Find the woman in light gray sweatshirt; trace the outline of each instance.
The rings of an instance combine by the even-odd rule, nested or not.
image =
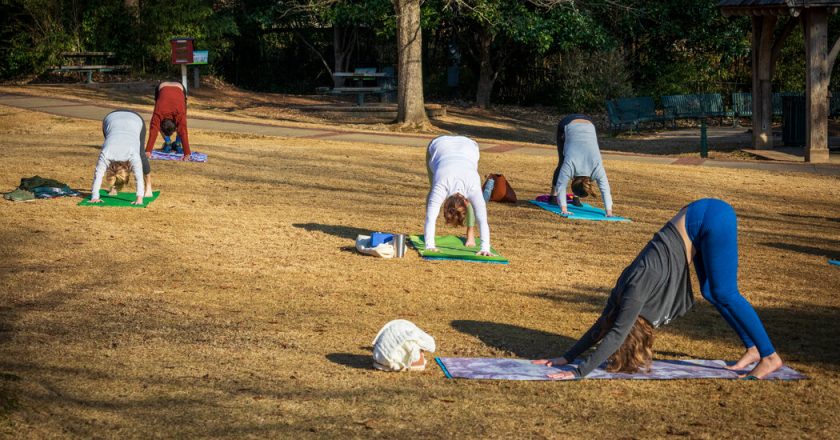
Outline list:
[[[571,114],[562,119],[558,125],[557,132],[557,144],[559,160],[553,175],[551,192],[552,200],[559,204],[563,215],[571,215],[567,208],[566,189],[570,181],[573,193],[580,198],[595,194],[594,187],[596,182],[600,190],[607,217],[612,216],[612,198],[609,184],[600,153],[596,131],[591,118],[582,114]]]
[[[127,182],[132,172],[136,182],[136,201],[131,204],[143,204],[143,197],[152,197],[152,189],[150,175],[150,166],[144,150],[146,132],[145,123],[141,116],[134,112],[125,110],[117,110],[110,113],[104,118],[102,128],[105,139],[96,166],[91,192],[91,203],[101,203],[100,190],[104,178],[110,187],[109,194],[114,195]]]

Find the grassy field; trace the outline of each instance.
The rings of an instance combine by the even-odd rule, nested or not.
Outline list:
[[[607,162],[618,214],[635,219],[631,224],[576,223],[534,208],[523,201],[546,191],[555,159],[511,153],[482,155],[480,172],[504,172],[523,200],[517,205],[489,205],[494,246],[512,261],[508,266],[423,261],[412,251],[403,259],[381,260],[356,254],[352,247],[355,235],[373,230],[421,232],[427,183],[422,149],[298,139],[264,138],[195,130],[191,135],[195,150],[210,154],[209,163],[152,162],[154,183],[162,196],[145,210],[78,207],[75,199],[0,204],[0,436],[8,438],[87,437],[399,437],[616,438],[682,436],[694,438],[836,437],[840,391],[840,268],[826,264],[826,257],[840,257],[840,180],[831,177],[683,166],[654,166],[625,161]],[[783,359],[812,379],[798,382],[714,381],[590,381],[538,383],[446,380],[434,364],[423,373],[383,373],[371,369],[370,341],[385,321],[409,318],[437,339],[439,355],[535,358],[559,354],[595,320],[616,278],[658,228],[688,201],[709,196],[727,199],[739,213],[741,290],[757,309]],[[66,181],[75,188],[88,189],[101,140],[100,124],[0,107],[0,188],[9,192],[21,179],[35,174]],[[658,358],[736,359],[742,350],[734,334],[709,304],[701,300],[690,314],[658,332]]]

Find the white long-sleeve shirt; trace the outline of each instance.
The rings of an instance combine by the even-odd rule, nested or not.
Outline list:
[[[141,136],[144,130],[144,120],[134,112],[126,111],[116,111],[107,115],[103,122],[103,132],[105,139],[95,170],[94,178],[90,197],[94,200],[99,199],[99,192],[106,170],[111,162],[120,161],[129,161],[133,169],[136,185],[136,197],[144,197],[144,181],[142,159],[143,146]]]
[[[568,184],[574,177],[583,176],[590,177],[597,182],[602,195],[605,208],[608,211],[612,209],[612,202],[611,191],[600,153],[594,124],[588,123],[572,123],[565,126],[564,161],[561,167],[556,186],[554,192],[559,195],[558,200],[563,210],[568,209],[565,195]]]
[[[466,137],[460,136],[441,136],[431,141],[428,147],[429,159],[429,168],[432,174],[432,184],[428,197],[424,233],[426,249],[435,248],[435,235],[436,221],[445,199],[455,194],[460,194],[466,197],[472,206],[479,226],[479,232],[481,240],[481,250],[489,252],[491,247],[490,240],[490,231],[488,223],[486,206],[483,196],[480,176],[478,172],[479,148],[476,142]]]

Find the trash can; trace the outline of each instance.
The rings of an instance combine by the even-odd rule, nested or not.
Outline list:
[[[782,115],[783,123],[782,138],[784,146],[791,146],[800,147],[805,146],[806,136],[806,117],[805,96],[782,96]]]

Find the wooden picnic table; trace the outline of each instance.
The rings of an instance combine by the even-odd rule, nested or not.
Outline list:
[[[130,65],[109,65],[103,62],[115,56],[114,52],[84,51],[80,52],[61,52],[59,55],[70,60],[76,59],[80,62],[64,64],[50,68],[49,71],[60,72],[77,72],[87,74],[87,84],[93,83],[92,76],[92,72],[109,72],[121,70],[130,70]]]
[[[394,76],[388,72],[379,72],[363,71],[361,70],[353,72],[337,72],[333,73],[335,87],[325,92],[331,94],[355,94],[357,97],[357,105],[362,106],[364,103],[364,98],[365,94],[378,94],[382,99],[386,98],[388,94],[393,93],[392,80]],[[367,80],[376,80],[376,86],[363,84]],[[344,85],[348,79],[351,85]]]

